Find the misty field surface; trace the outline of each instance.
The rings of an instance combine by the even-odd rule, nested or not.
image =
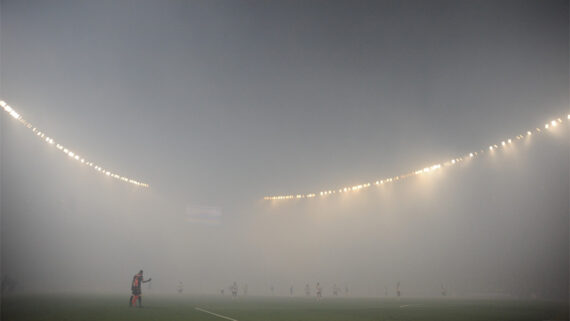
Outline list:
[[[67,320],[166,320],[170,321],[179,320],[213,321],[226,319],[201,311],[196,308],[212,312],[228,318],[241,321],[294,320],[320,321],[353,320],[359,321],[370,320],[436,320],[440,321],[483,320],[568,320],[568,305],[561,303],[536,301],[437,299],[394,299],[323,298],[320,302],[313,298],[267,298],[243,297],[235,299],[214,297],[170,296],[160,296],[148,295],[144,297],[143,308],[128,308],[128,296],[94,295],[31,295],[29,296],[10,296],[2,299],[1,319],[7,321],[34,320],[58,321]]]

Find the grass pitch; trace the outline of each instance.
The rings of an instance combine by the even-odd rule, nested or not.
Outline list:
[[[486,320],[492,321],[511,320],[568,320],[568,303],[536,301],[485,300],[389,298],[383,299],[346,298],[325,298],[319,301],[314,298],[273,298],[239,297],[235,299],[215,297],[199,297],[183,295],[175,296],[161,296],[147,293],[143,297],[143,308],[128,308],[129,294],[124,296],[106,295],[43,295],[11,296],[3,298],[1,304],[1,321],[23,321],[106,320],[169,321],[184,320],[207,321],[221,321],[231,319],[241,321],[338,321],[345,320],[366,321],[397,320],[441,321]],[[204,310],[220,315],[220,317],[203,311]]]

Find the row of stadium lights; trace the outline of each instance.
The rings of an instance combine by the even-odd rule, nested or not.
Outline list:
[[[119,175],[104,168],[94,163],[89,161],[60,144],[56,143],[54,139],[46,135],[46,133],[39,130],[29,122],[22,118],[20,114],[18,113],[4,101],[0,101],[0,106],[15,119],[22,123],[25,127],[29,129],[38,137],[47,144],[54,146],[65,154],[71,159],[79,162],[95,170],[103,175],[108,176],[127,183],[142,187],[149,187],[149,185],[127,177]]]
[[[477,157],[485,153],[485,148],[478,151],[471,152],[461,157],[455,158],[440,164],[436,164],[403,174],[378,180],[373,183],[369,182],[363,184],[332,189],[321,191],[318,193],[285,195],[265,196],[263,200],[284,200],[301,199],[314,198],[318,195],[321,197],[325,197],[334,194],[350,193],[369,188],[374,185],[379,186],[391,183],[412,177],[427,174],[431,172],[439,170],[445,167],[453,166],[463,161]],[[488,146],[489,153],[497,149],[501,148],[505,148],[514,143],[514,140],[510,138],[499,143]],[[515,140],[521,140],[532,135],[538,133],[543,133],[542,129],[538,127],[532,130],[528,130],[526,134],[522,134],[515,136]],[[563,119],[559,118],[544,125],[544,129],[553,128],[563,123]],[[566,118],[570,122],[570,113]]]
[[[41,139],[46,143],[54,146],[72,159],[92,168],[102,174],[137,186],[146,187],[150,185],[117,174],[103,168],[98,165],[83,158],[62,145],[55,142],[54,139],[39,130],[26,120],[4,101],[0,101],[0,106],[15,119],[22,123],[26,128],[30,129]],[[390,183],[439,170],[443,167],[447,167],[455,165],[460,162],[479,156],[485,153],[485,149],[470,153],[464,156],[452,159],[443,163],[431,165],[418,170],[395,176],[374,181],[374,185],[378,186]],[[338,193],[346,193],[358,191],[363,189],[370,188],[373,184],[369,182],[368,183],[334,189],[325,190],[317,193],[322,197]],[[318,195],[315,192],[307,194],[265,196],[263,200],[284,200],[314,198]],[[515,142],[510,138],[498,144],[490,145],[488,148],[490,152],[501,147],[504,148]],[[516,141],[524,138],[543,131],[538,127],[525,133],[515,136]],[[554,128],[563,122],[561,117],[544,125],[544,129]],[[570,122],[570,114],[566,116]]]

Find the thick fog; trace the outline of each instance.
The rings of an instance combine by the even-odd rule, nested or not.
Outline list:
[[[80,154],[120,174],[149,183],[149,188],[136,187],[101,175],[69,159],[2,111],[0,118],[1,274],[17,281],[15,292],[65,292],[129,293],[132,276],[141,269],[152,281],[147,293],[174,293],[180,281],[186,293],[217,295],[236,281],[241,293],[247,283],[248,295],[288,295],[292,285],[295,295],[303,295],[305,284],[322,283],[325,295],[331,295],[334,283],[354,296],[395,296],[398,281],[403,296],[441,296],[442,285],[450,296],[567,299],[569,290],[570,134],[568,123],[493,152],[429,174],[357,192],[303,200],[265,201],[263,196],[314,192],[369,182],[446,161],[494,144],[569,113],[569,9],[567,1],[502,1],[498,2],[302,1],[5,1],[0,1],[0,97],[36,126]]]

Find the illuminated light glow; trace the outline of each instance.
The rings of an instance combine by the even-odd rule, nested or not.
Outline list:
[[[30,130],[47,143],[51,144],[55,144],[56,148],[61,151],[65,154],[88,165],[97,171],[106,173],[109,176],[119,179],[122,177],[112,173],[108,171],[104,171],[101,167],[94,165],[94,163],[86,160],[75,154],[60,144],[56,143],[54,139],[46,135],[46,133],[39,130],[35,127],[29,122],[22,118],[20,114],[18,113],[4,101],[0,101],[0,105],[4,110]],[[149,184],[143,183],[133,180],[129,179],[125,177],[125,179],[120,179],[122,180],[135,185],[140,186],[149,187]]]
[[[445,167],[450,166],[467,158],[467,153],[465,156],[452,159],[449,161],[442,164],[438,164],[425,167],[425,168],[397,176],[393,176],[382,180],[376,180],[374,184],[379,185],[405,179],[415,175],[419,175]],[[369,187],[372,183],[366,183],[359,185],[355,185],[338,189],[339,193],[355,191],[359,191],[361,189]],[[558,118],[544,125],[544,128],[548,129],[562,123],[562,118]],[[268,196],[263,199],[269,199],[273,200],[280,199],[289,199],[294,197],[285,195],[283,196]],[[526,138],[527,137],[532,135],[535,130],[538,133],[543,133],[540,127],[536,127],[535,129],[526,131]],[[485,153],[485,149],[482,149],[478,152],[472,152],[468,154],[470,158]],[[508,138],[507,140],[502,141],[499,145],[504,147],[508,144],[513,144],[513,139]],[[488,146],[489,151],[493,151],[499,147],[496,143]],[[322,196],[327,195],[331,193],[331,190],[319,192]],[[523,139],[525,135],[521,134],[514,137],[518,140]],[[310,198],[315,196],[315,194],[306,194],[306,198]],[[570,114],[566,117],[570,120]],[[333,191],[334,194],[337,191]]]

